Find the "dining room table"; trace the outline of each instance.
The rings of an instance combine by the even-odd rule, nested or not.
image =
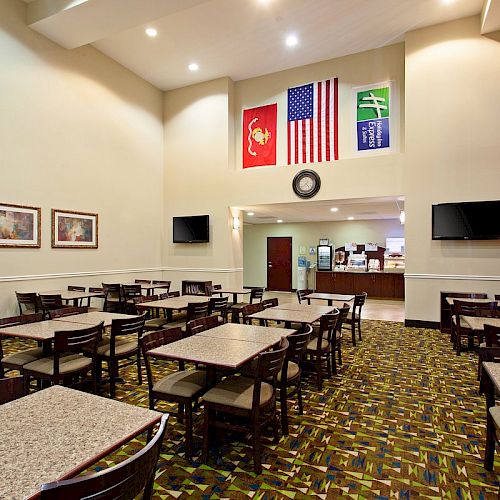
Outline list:
[[[495,318],[484,316],[461,316],[461,318],[471,330],[480,331],[484,331],[484,325],[489,324],[495,326],[500,327],[500,318]]]
[[[80,300],[88,298],[104,298],[104,294],[99,292],[80,291],[64,290],[53,290],[49,291],[38,292],[39,295],[61,295],[61,299],[65,301],[72,301],[74,307],[78,306]]]
[[[162,413],[139,407],[61,386],[55,385],[0,406],[0,498],[16,499],[26,498],[33,499],[39,497],[42,484],[74,477],[137,436],[153,428],[161,419]]]
[[[309,299],[316,300],[322,300],[326,301],[329,306],[333,305],[334,300],[335,301],[348,303],[354,300],[355,295],[340,294],[326,293],[313,292],[313,293],[307,295],[302,299],[305,300]]]
[[[323,313],[313,310],[303,310],[281,309],[275,307],[271,307],[255,313],[248,316],[249,319],[280,321],[284,322],[285,328],[291,328],[292,323],[299,323],[304,326],[304,325],[311,324],[319,320],[323,314]]]
[[[250,294],[252,290],[247,288],[245,288],[224,287],[221,289],[217,289],[212,292],[221,294],[219,293],[225,294],[232,295],[232,303],[234,304],[238,303],[238,295],[248,295]]]
[[[482,385],[486,398],[486,443],[484,459],[484,467],[488,470],[492,470],[493,466],[495,447],[495,441],[494,437],[495,433],[495,425],[489,408],[495,407],[495,394],[500,393],[500,363],[486,361],[488,362],[482,362],[482,370],[481,375]]]
[[[275,309],[280,309],[302,311],[311,311],[318,312],[321,314],[326,314],[332,312],[334,309],[342,307],[344,303],[335,300],[331,306],[325,305],[320,305],[312,304],[312,305],[301,303],[302,304],[292,302],[288,303],[279,304],[278,306],[274,306]]]
[[[59,321],[68,322],[76,324],[92,326],[104,321],[104,327],[108,327],[111,326],[113,320],[120,319],[129,319],[136,318],[137,315],[100,311],[89,311],[91,312],[77,314],[55,318],[54,321]]]
[[[148,355],[160,359],[168,359],[197,363],[207,366],[207,385],[212,386],[216,384],[216,370],[237,370],[260,354],[279,342],[281,338],[292,334],[296,331],[292,329],[262,327],[258,326],[228,323],[206,331],[148,351]]]
[[[158,310],[164,310],[168,322],[172,322],[172,312],[186,310],[189,303],[198,303],[209,302],[209,296],[191,295],[181,295],[183,296],[144,302],[139,303],[139,309],[150,309],[155,311],[155,316],[158,316]]]

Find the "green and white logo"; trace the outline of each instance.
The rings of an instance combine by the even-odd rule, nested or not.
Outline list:
[[[390,87],[384,87],[357,92],[357,121],[371,120],[385,118],[389,117],[390,110],[389,109],[389,97]]]

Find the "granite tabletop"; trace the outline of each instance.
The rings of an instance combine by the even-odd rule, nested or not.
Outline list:
[[[247,342],[254,342],[266,344],[269,347],[280,341],[282,337],[286,337],[296,331],[292,329],[279,328],[259,326],[231,323],[227,323],[201,333],[196,335],[214,338],[225,339],[229,339]]]
[[[108,312],[96,311],[91,311],[91,312],[66,316],[58,318],[53,321],[59,321],[68,322],[76,324],[92,325],[96,325],[103,321],[105,327],[111,326],[112,320],[117,319],[128,319],[135,318],[138,316],[125,314]]]
[[[213,293],[217,293],[236,294],[250,294],[252,289],[234,288],[227,287],[222,289],[213,290]]]
[[[264,351],[268,348],[268,344],[260,342],[245,341],[205,336],[198,334],[149,351],[148,352],[151,356],[161,358],[183,360],[222,368],[237,369],[260,353]]]
[[[88,325],[79,324],[65,320],[65,318],[61,318],[60,320],[49,320],[13,326],[0,328],[0,335],[43,341],[52,340],[54,337],[54,331],[66,331],[86,328]]]
[[[158,412],[59,386],[54,386],[0,406],[0,420],[2,424],[0,430],[0,497],[18,499],[32,496],[38,492],[42,484],[75,475],[160,420],[162,415]]]
[[[248,316],[254,319],[261,319],[299,323],[304,323],[308,324],[313,323],[320,319],[322,313],[314,311],[305,310],[301,310],[279,309],[272,307]]]
[[[489,376],[495,388],[495,392],[500,392],[500,363],[490,362],[482,362],[483,368]]]
[[[333,311],[335,308],[343,306],[344,302],[334,301],[332,306],[316,305],[310,305],[302,303],[303,304],[293,303],[288,303],[280,304],[273,309],[280,309],[300,311],[310,311],[317,312],[321,314],[326,314]]]
[[[488,324],[500,327],[500,318],[477,317],[467,316],[460,316],[469,326],[473,330],[484,330],[484,324]]]
[[[353,295],[334,294],[326,293],[312,293],[304,297],[304,299],[330,300],[337,301],[348,302],[352,300],[354,300],[355,296]]]
[[[208,302],[211,297],[205,296],[198,296],[184,295],[184,296],[148,302],[144,302],[140,304],[141,307],[150,308],[155,308],[177,310],[185,309],[188,307],[188,303],[197,303]]]
[[[62,300],[74,300],[92,297],[101,297],[99,298],[105,297],[103,293],[75,291],[61,290],[52,290],[54,291],[49,291],[37,292],[41,295],[61,295]]]

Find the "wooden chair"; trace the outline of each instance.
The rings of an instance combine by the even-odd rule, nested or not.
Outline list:
[[[318,336],[310,340],[307,346],[306,353],[309,360],[314,367],[316,374],[317,386],[318,390],[322,390],[323,368],[323,364],[326,363],[328,377],[331,377],[331,351],[333,334],[334,336],[339,313],[338,309],[335,312],[321,316],[319,325]]]
[[[92,293],[101,294],[102,297],[94,297],[96,298],[100,298],[104,299],[105,297],[105,292],[104,288],[100,287],[89,287],[89,292]],[[91,307],[91,302],[93,297],[88,297],[86,306],[89,308],[89,311],[98,311],[101,310],[97,307]]]
[[[228,317],[228,297],[214,297],[212,296],[209,301],[208,314],[211,315],[215,315],[219,318],[221,323],[227,323]]]
[[[269,299],[262,300],[261,305],[262,303],[263,309],[271,308],[272,307],[276,307],[279,305],[279,301],[278,298],[267,298]]]
[[[464,316],[470,316],[489,317],[496,316],[496,312],[498,309],[498,305],[496,301],[486,302],[472,302],[455,300],[453,309],[454,313],[453,321],[455,332],[455,346],[456,354],[460,355],[462,348],[462,338],[464,337],[468,339],[469,345],[473,344],[474,337],[478,338],[480,344],[483,334],[481,331],[474,331],[469,328],[463,319]]]
[[[140,283],[138,284],[132,284],[128,285],[126,284],[122,285],[123,301],[122,308],[123,312],[130,314],[134,314],[136,312],[136,308],[135,299],[142,297],[142,292]]]
[[[152,499],[155,472],[166,430],[169,415],[163,415],[158,430],[152,440],[141,450],[117,465],[108,469],[92,474],[45,484],[41,486],[40,498],[44,500],[83,499],[108,499],[133,500],[143,490],[143,499]]]
[[[24,386],[24,380],[23,376],[18,376],[14,377],[0,378],[0,405],[7,403],[14,400],[22,397],[25,395]]]
[[[355,346],[356,344],[356,326],[358,331],[358,337],[360,341],[362,340],[361,329],[361,314],[362,308],[366,301],[367,296],[367,292],[362,292],[364,293],[355,296],[351,316],[348,316],[344,322],[345,327],[351,329],[352,339],[352,345]]]
[[[256,474],[262,473],[261,458],[261,429],[272,425],[275,443],[279,441],[278,426],[278,421],[276,413],[276,383],[277,377],[282,368],[289,342],[284,337],[276,350],[261,353],[258,357],[255,378],[240,376],[228,376],[202,396],[204,407],[204,427],[203,462],[208,463],[208,455],[212,433],[212,429],[221,429],[225,432],[230,429],[245,433],[251,430],[254,460],[254,470]],[[235,423],[229,420],[219,420],[222,415],[240,417]],[[239,420],[248,421],[248,425],[243,425]]]
[[[112,320],[110,340],[107,339],[100,344],[97,349],[97,354],[99,378],[103,361],[107,363],[110,385],[110,397],[114,399],[116,394],[116,380],[119,374],[119,368],[125,367],[135,363],[137,364],[138,385],[142,385],[141,356],[139,342],[143,332],[146,318],[145,313],[138,317]],[[119,364],[123,360],[127,360],[125,363]],[[135,357],[135,362],[132,358]]]
[[[14,370],[22,372],[22,367],[26,364],[46,356],[42,348],[43,347],[32,348],[24,350],[4,357],[1,340],[0,339],[0,377],[4,377],[6,371]],[[43,313],[35,313],[37,314],[32,314],[3,318],[0,319],[0,325],[3,327],[14,326],[41,321],[43,318]]]
[[[88,307],[84,306],[86,307],[65,307],[61,309],[58,309],[49,311],[49,319],[54,319],[73,315],[87,313],[88,311]]]
[[[301,304],[303,300],[304,301],[309,305],[311,303],[309,298],[307,298],[307,295],[311,295],[309,294],[313,293],[313,290],[307,289],[300,289],[302,290],[297,290],[297,296],[299,304]]]
[[[222,290],[222,285],[220,284],[215,284],[213,285],[212,286],[212,290],[214,294],[219,293],[219,296],[222,297],[222,293],[217,291]]]
[[[339,314],[334,334],[332,335],[331,354],[331,361],[333,369],[333,374],[337,375],[337,362],[335,356],[337,353],[339,368],[342,364],[342,326],[348,317],[350,309],[350,304],[344,303],[342,308],[338,308]]]
[[[277,376],[277,385],[279,392],[281,423],[282,431],[283,435],[288,435],[289,428],[288,425],[288,401],[292,396],[297,395],[298,407],[299,414],[303,415],[303,407],[301,385],[302,363],[302,359],[305,354],[309,340],[313,330],[311,325],[306,325],[303,332],[291,334],[287,338],[289,345],[285,357],[282,369]]]
[[[484,342],[480,344],[478,359],[478,380],[481,381],[482,363],[487,357],[486,352],[491,348],[500,348],[500,327],[484,323]],[[482,385],[480,381],[480,393],[482,393]],[[497,316],[500,316],[500,311],[496,310]]]
[[[42,311],[41,305],[37,293],[31,293],[19,292],[15,291],[16,295],[19,309],[19,315],[28,314],[35,314]]]
[[[207,316],[189,321],[186,325],[186,331],[185,336],[188,337],[207,330],[217,327],[219,323],[217,316]]]
[[[134,314],[146,314],[145,329],[146,331],[153,330],[160,330],[164,328],[168,321],[167,315],[165,313],[163,319],[159,314],[159,310],[155,308],[153,309],[142,306],[142,304],[153,301],[161,300],[159,295],[142,296],[136,297],[133,299],[135,307]],[[166,295],[168,294],[161,294],[166,296],[162,298],[167,298]]]
[[[124,299],[121,284],[114,284],[102,283],[102,287],[104,291],[104,302],[103,311],[108,312],[122,312],[124,305]]]
[[[241,308],[241,313],[243,320],[243,324],[251,325],[256,323],[261,326],[265,326],[265,321],[261,319],[262,320],[256,320],[249,317],[251,315],[261,311],[264,309],[263,304],[260,302],[253,304],[248,304]]]
[[[53,355],[23,365],[24,384],[25,392],[29,395],[30,378],[48,380],[55,385],[66,382],[80,375],[86,375],[90,369],[92,373],[92,379],[93,392],[96,393],[96,370],[97,346],[102,337],[104,321],[97,325],[79,329],[54,332]]]
[[[181,327],[185,332],[187,323],[195,319],[203,318],[207,316],[208,314],[209,301],[205,302],[195,303],[188,303],[186,314],[185,318],[180,320],[169,323],[169,327]]]
[[[180,296],[180,291],[168,291],[168,298],[180,297],[181,295]]]
[[[234,304],[231,306],[232,318],[232,323],[240,323],[240,317],[242,309],[245,305],[261,302],[263,297],[264,292],[264,288],[255,287],[251,289],[250,295],[249,302],[243,302]]]
[[[192,426],[193,418],[193,407],[206,389],[206,370],[184,370],[184,363],[180,362],[178,366],[178,371],[169,374],[159,379],[155,379],[151,365],[152,359],[148,351],[182,339],[185,335],[180,328],[173,328],[149,333],[140,339],[140,344],[144,359],[148,381],[149,395],[149,408],[154,411],[156,402],[161,401],[173,402],[179,404],[178,419],[183,420],[185,411],[186,449],[186,458],[191,460],[193,449]]]
[[[500,301],[500,294],[495,294],[494,297],[495,300]]]
[[[447,293],[447,297],[459,299],[461,301],[468,301],[468,299],[487,299],[487,293],[472,293],[455,292],[451,293]],[[450,307],[451,320],[450,333],[450,341],[455,347],[456,330],[455,320],[456,321],[455,315],[454,300]]]
[[[39,297],[41,304],[45,320],[48,319],[50,315],[50,311],[53,310],[61,309],[67,306],[63,303],[61,294],[53,294],[55,295],[47,294],[39,294]]]

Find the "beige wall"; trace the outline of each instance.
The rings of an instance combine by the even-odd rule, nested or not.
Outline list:
[[[431,204],[440,202],[500,199],[500,148],[498,118],[500,109],[498,95],[500,84],[500,43],[479,35],[479,16],[411,32],[406,36],[406,128],[405,189],[407,268],[406,291],[406,318],[439,321],[439,291],[484,291],[500,293],[500,241],[431,241]]]
[[[385,238],[390,237],[404,237],[404,229],[399,220],[391,219],[387,220],[378,220],[326,222],[293,223],[275,224],[244,224],[244,286],[267,286],[267,237],[292,237],[292,288],[297,288],[297,261],[299,254],[300,246],[306,247],[306,258],[316,263],[316,256],[309,256],[309,247],[317,247],[320,238],[328,238],[336,248],[344,246],[346,242],[354,242],[363,243],[370,242],[385,246]],[[310,281],[309,287],[314,287],[314,282]]]
[[[345,158],[337,162],[308,165],[318,170],[322,178],[322,188],[314,200],[326,200],[357,197],[401,195],[403,178],[403,155],[401,151],[390,155],[352,159],[349,138],[353,131],[353,115],[348,108],[352,105],[352,87],[387,80],[394,80],[396,92],[404,99],[404,45],[398,44],[393,46],[234,83],[227,79],[221,79],[172,91],[166,92],[164,102],[165,136],[165,183],[166,217],[163,239],[163,250],[168,270],[165,274],[177,284],[183,275],[193,279],[211,279],[222,284],[243,285],[242,233],[231,229],[231,207],[267,203],[292,202],[298,201],[291,188],[291,180],[300,167],[285,165],[286,134],[285,115],[287,89],[292,86],[335,76],[339,77],[339,113],[342,118],[339,125],[340,154]],[[243,108],[261,105],[270,102],[278,102],[280,111],[278,123],[278,167],[266,167],[241,170],[241,125]],[[187,245],[172,244],[171,217],[175,215],[203,214],[210,213],[212,243]],[[395,121],[404,124],[404,115],[402,110]],[[402,128],[396,127],[397,135],[403,136]]]
[[[161,266],[160,235],[163,213],[163,176],[162,93],[90,46],[68,52],[25,26],[25,3],[20,0],[1,0],[0,6],[0,161],[2,176],[0,188],[0,202],[38,206],[42,208],[42,249],[1,249],[0,272],[0,314],[4,315],[16,312],[14,290],[49,290],[70,284],[98,285],[102,281],[117,279],[123,282],[138,276],[131,273],[120,275],[106,273],[134,269],[155,269]],[[99,248],[95,250],[51,249],[50,208],[95,212],[99,213]],[[22,279],[18,277],[35,275],[50,276],[42,280]],[[76,277],[66,276],[74,272],[90,274]],[[161,276],[160,271],[144,274]]]

